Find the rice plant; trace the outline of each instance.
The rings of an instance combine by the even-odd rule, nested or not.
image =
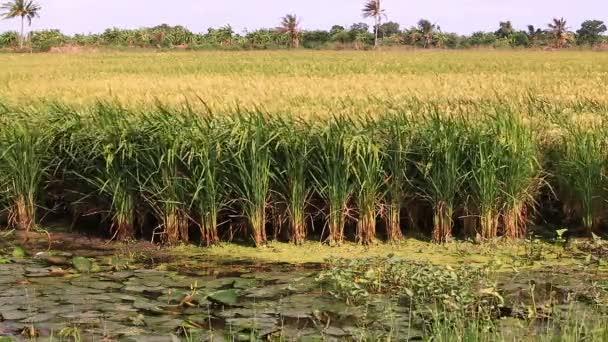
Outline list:
[[[312,178],[314,182],[316,190],[326,202],[328,211],[327,215],[328,221],[327,225],[329,232],[327,241],[332,245],[340,245],[344,238],[344,230],[349,211],[349,202],[354,193],[351,173],[353,161],[348,145],[348,140],[352,133],[353,121],[345,117],[336,117],[314,128],[313,134],[315,151],[311,159]]]
[[[401,211],[405,200],[412,198],[413,192],[411,188],[411,168],[412,138],[411,123],[404,114],[385,116],[381,118],[380,123],[382,127],[385,142],[384,161],[385,182],[384,183],[384,201],[386,204],[386,232],[388,241],[395,241],[401,239],[403,235],[401,228]]]
[[[85,188],[90,188],[93,193],[84,193],[83,202],[92,197],[101,197],[110,203],[111,229],[113,236],[120,240],[132,239],[135,235],[135,219],[136,203],[138,195],[138,186],[134,168],[136,165],[140,139],[138,130],[134,126],[133,119],[126,110],[118,106],[100,103],[95,108],[92,114],[88,116],[85,125],[75,132],[69,145],[70,152],[64,149],[69,160],[64,161],[72,166],[67,172],[85,183]]]
[[[190,220],[188,209],[189,197],[186,179],[186,172],[185,161],[187,156],[184,146],[184,136],[188,129],[183,113],[159,106],[156,111],[146,112],[142,118],[142,133],[144,137],[137,159],[137,175],[139,191],[149,207],[159,222],[159,231],[154,232],[162,236],[163,241],[172,245],[189,240],[189,233],[188,229]]]
[[[499,220],[499,215],[502,205],[502,184],[499,172],[504,166],[501,145],[492,132],[483,126],[474,128],[470,138],[469,153],[470,163],[467,167],[471,170],[469,176],[470,189],[472,197],[473,206],[478,214],[480,222],[480,232],[476,232],[484,239],[491,239],[497,236]]]
[[[540,160],[540,152],[537,138],[532,131],[520,117],[514,114],[509,110],[500,110],[489,119],[493,123],[494,139],[498,139],[503,152],[502,167],[497,170],[502,183],[503,201],[502,214],[505,236],[512,239],[523,238],[527,235],[528,210],[536,205],[536,198],[540,188],[544,183]]]
[[[417,158],[417,166],[420,176],[418,188],[421,194],[433,207],[433,231],[432,235],[435,242],[446,242],[451,238],[452,234],[454,214],[459,194],[462,189],[468,173],[465,167],[467,156],[465,152],[467,135],[467,129],[462,119],[443,117],[433,109],[426,120],[425,124],[417,134],[416,148]]]
[[[382,188],[385,177],[383,167],[384,152],[385,148],[380,138],[379,131],[376,125],[373,121],[364,122],[363,127],[357,129],[348,139],[348,149],[347,153],[351,156],[351,172],[353,181],[354,193],[358,209],[357,240],[366,245],[370,245],[375,241],[376,235],[376,221],[377,209],[380,203],[382,195]]]
[[[185,181],[191,198],[190,207],[196,214],[203,242],[208,246],[219,242],[218,229],[218,219],[220,211],[224,204],[226,193],[225,188],[226,146],[225,142],[227,138],[226,130],[221,121],[211,115],[202,115],[191,114],[188,119],[192,122],[192,129],[185,134],[185,149],[186,157],[185,162],[188,172],[188,176]]]
[[[289,229],[290,240],[296,244],[300,244],[304,242],[307,236],[306,215],[307,204],[312,192],[310,178],[308,172],[309,159],[312,153],[311,138],[309,124],[304,121],[287,118],[279,118],[278,121],[280,134],[277,145],[277,150],[276,165],[279,188],[287,204],[287,208],[289,220]]]
[[[257,247],[267,243],[266,228],[271,182],[276,176],[273,172],[273,157],[272,148],[278,137],[276,130],[269,122],[269,118],[261,112],[236,115],[230,120],[229,145],[231,156],[231,165],[230,178],[228,183],[239,204],[243,214],[248,220],[250,225],[252,238]]]
[[[563,195],[571,196],[565,200],[580,204],[582,211],[581,215],[584,229],[590,236],[595,226],[599,212],[603,205],[604,192],[606,188],[606,170],[608,142],[603,129],[596,127],[586,127],[576,124],[564,128],[564,134],[561,141],[559,156],[557,163],[557,176],[562,187],[565,191]]]
[[[40,122],[30,113],[7,113],[7,117],[4,117],[0,131],[0,182],[4,202],[8,204],[9,216],[9,223],[16,228],[28,231],[33,228],[36,223],[36,210],[44,187],[43,183],[51,168],[53,159],[49,152],[52,135],[52,128],[42,126]]]

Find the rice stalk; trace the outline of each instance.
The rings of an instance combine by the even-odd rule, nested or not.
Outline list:
[[[269,122],[270,118],[259,112],[234,115],[230,122],[230,135],[231,161],[232,167],[230,185],[241,207],[243,214],[249,221],[252,237],[256,246],[263,246],[267,241],[266,229],[267,217],[267,208],[269,201],[271,182],[275,177],[272,167],[273,163],[272,144],[278,139],[278,134]]]
[[[312,177],[316,190],[329,206],[327,215],[328,221],[327,225],[329,232],[327,239],[330,245],[341,245],[344,238],[344,230],[349,209],[349,201],[354,192],[352,184],[351,172],[353,161],[347,143],[352,131],[353,122],[349,118],[337,117],[319,127],[315,127],[313,134],[315,152],[312,158]]]
[[[355,197],[359,213],[359,217],[357,225],[357,239],[361,244],[370,245],[375,241],[376,235],[376,219],[377,211],[382,195],[382,188],[384,180],[383,160],[384,156],[384,147],[379,138],[380,134],[374,122],[366,122],[363,127],[352,133],[348,140],[348,149],[347,153],[351,156],[351,173],[355,190]]]
[[[311,195],[311,187],[310,180],[308,176],[308,167],[309,161],[312,151],[310,129],[308,123],[288,118],[279,118],[279,125],[280,134],[277,145],[277,151],[276,164],[279,187],[281,192],[286,200],[289,224],[289,233],[291,242],[297,244],[301,244],[307,239],[306,213],[306,209],[308,201]]]
[[[467,156],[465,152],[467,132],[465,124],[461,119],[443,117],[434,109],[428,117],[424,125],[418,133],[417,140],[417,168],[420,176],[418,188],[422,196],[433,206],[433,240],[439,243],[448,242],[452,236],[453,218],[457,199],[465,181],[468,173],[465,166]]]
[[[594,230],[599,211],[603,205],[602,199],[606,185],[607,142],[603,130],[598,127],[589,128],[576,124],[564,128],[565,132],[562,138],[557,165],[557,176],[565,191],[564,195],[571,196],[567,200],[580,204],[582,208],[582,225],[589,237]]]
[[[188,171],[188,176],[186,180],[191,197],[190,206],[197,214],[199,218],[198,224],[203,242],[208,246],[219,242],[218,227],[218,219],[220,211],[224,204],[225,196],[225,175],[224,171],[226,154],[225,140],[227,139],[225,127],[221,121],[211,115],[201,116],[194,114],[189,119],[193,123],[193,127],[186,137],[186,164]]]
[[[16,228],[28,231],[32,229],[36,223],[36,211],[44,185],[44,181],[48,174],[51,167],[52,157],[49,153],[52,131],[52,127],[44,127],[27,113],[21,113],[5,118],[0,129],[0,184],[3,190],[4,202],[8,204],[9,214],[9,223]]]
[[[401,213],[403,205],[407,198],[412,196],[410,174],[411,145],[412,141],[411,123],[404,114],[399,114],[384,117],[380,120],[383,124],[386,148],[384,154],[384,169],[385,173],[384,192],[384,199],[387,208],[386,213],[386,233],[388,241],[395,241],[400,240],[403,236],[401,225]]]

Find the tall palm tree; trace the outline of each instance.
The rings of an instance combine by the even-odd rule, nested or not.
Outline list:
[[[501,38],[507,37],[514,32],[513,27],[511,21],[509,21],[501,22],[503,21],[499,22],[499,28],[495,35],[499,36]]]
[[[555,48],[559,48],[563,47],[567,39],[567,31],[568,29],[566,20],[563,18],[558,19],[554,18],[552,22],[548,24],[549,32],[551,32],[555,39]]]
[[[368,0],[365,4],[363,10],[362,10],[364,18],[368,18],[373,17],[375,20],[375,25],[374,29],[375,33],[375,37],[374,46],[377,48],[379,45],[379,30],[381,25],[382,17],[386,17],[385,10],[381,6],[381,0]]]
[[[534,45],[538,39],[541,34],[542,34],[542,30],[539,28],[535,28],[535,26],[533,25],[528,25],[527,28],[527,34],[529,38],[532,45]]]
[[[432,44],[433,38],[438,28],[438,26],[425,19],[421,19],[418,23],[418,29],[424,40],[424,48],[429,48]]]
[[[30,27],[33,18],[39,17],[39,13],[41,9],[41,6],[33,0],[15,0],[4,3],[0,8],[5,12],[1,15],[6,19],[10,19],[20,17],[21,19],[20,44],[20,48],[23,48],[24,40],[25,39],[24,32],[24,23],[26,18]]]
[[[289,14],[282,18],[281,24],[278,28],[278,32],[289,34],[291,41],[291,48],[298,48],[300,43],[300,39],[301,31],[299,26],[300,24],[299,20],[295,14]]]

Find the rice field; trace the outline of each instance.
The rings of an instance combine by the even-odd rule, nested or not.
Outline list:
[[[311,238],[338,245],[349,239],[369,246],[379,240],[395,241],[412,234],[444,243],[459,238],[485,241],[501,236],[512,239],[526,238],[530,227],[561,229],[586,236],[605,233],[608,154],[606,129],[608,56],[591,52],[498,52],[494,51],[430,52],[319,52],[91,53],[52,55],[1,55],[0,96],[3,100],[0,145],[2,200],[8,226],[30,230],[48,216],[70,218],[73,225],[91,221],[98,231],[120,240],[143,237],[170,244],[193,241],[211,245],[223,240],[247,239],[259,246],[270,240],[292,241],[298,245]]]

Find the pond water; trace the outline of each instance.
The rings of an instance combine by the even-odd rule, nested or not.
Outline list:
[[[286,265],[271,265],[261,266],[245,263],[224,263],[202,260],[199,268],[181,272],[151,267],[130,269],[113,266],[103,266],[103,257],[99,257],[89,264],[78,265],[78,260],[67,254],[48,256],[43,253],[33,258],[16,258],[0,266],[0,313],[3,320],[0,324],[0,333],[21,336],[35,334],[41,336],[56,336],[77,332],[87,339],[121,339],[170,341],[177,336],[184,338],[184,331],[195,332],[206,339],[221,340],[248,340],[276,335],[298,340],[325,336],[339,338],[355,333],[353,326],[349,326],[347,318],[354,309],[342,304],[323,292],[315,279],[317,270],[312,267],[297,267]],[[81,268],[82,272],[66,271],[67,266]],[[334,320],[322,319],[329,315],[341,318]],[[87,273],[91,267],[96,272]]]
[[[265,340],[322,341],[357,340],[364,335],[369,339],[374,333],[398,330],[397,335],[413,339],[422,339],[419,322],[414,322],[407,306],[400,304],[398,299],[379,296],[363,306],[353,306],[335,298],[316,279],[323,266],[318,264],[297,265],[217,260],[200,257],[184,257],[186,262],[164,257],[127,258],[114,250],[76,249],[66,248],[60,252],[55,244],[55,251],[15,250],[7,256],[8,247],[4,247],[5,257],[0,257],[0,335],[19,340],[38,337],[42,340],[65,338],[69,340],[122,341],[240,341]],[[590,268],[578,269],[553,267],[526,272],[505,272],[500,276],[499,287],[505,300],[505,318],[515,319],[502,322],[512,324],[506,329],[521,332],[529,328],[517,324],[530,314],[531,302],[540,315],[544,309],[570,311],[572,298],[579,302],[583,311],[591,307],[589,303],[605,303],[607,286],[605,272]]]

